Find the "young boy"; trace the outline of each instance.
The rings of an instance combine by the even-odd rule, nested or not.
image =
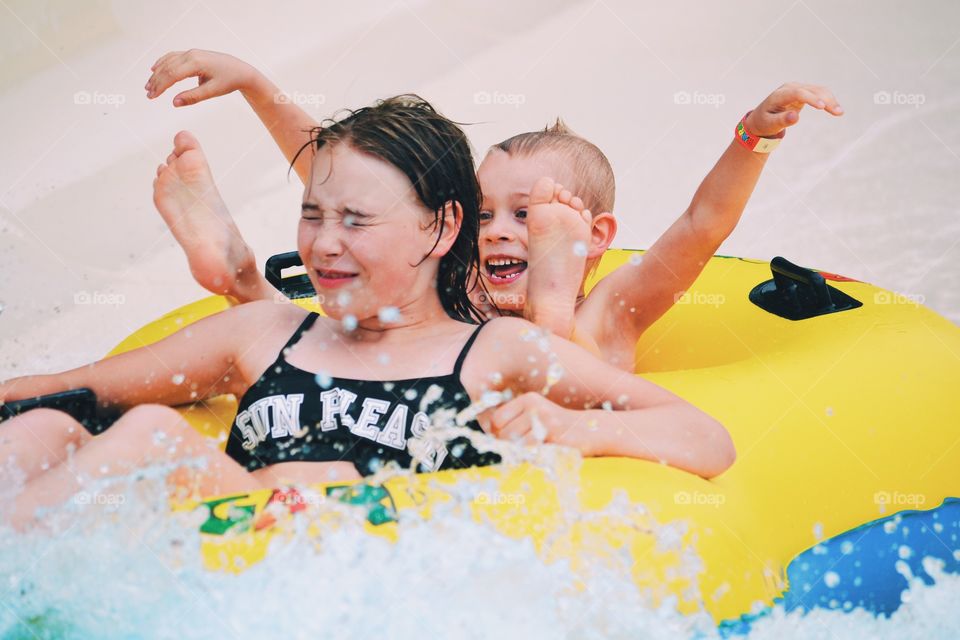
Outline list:
[[[617,226],[613,213],[615,182],[609,162],[598,148],[559,123],[540,132],[520,134],[492,147],[477,171],[483,195],[480,246],[481,274],[485,290],[477,288],[478,301],[487,303],[491,314],[520,315],[593,351],[614,366],[633,372],[635,345],[641,334],[691,286],[708,260],[736,226],[769,154],[806,104],[839,117],[844,112],[828,88],[790,82],[777,89],[737,124],[734,139],[697,190],[689,207],[638,261],[631,261],[603,279],[585,297],[583,283],[614,238]],[[239,90],[263,122],[302,180],[309,179],[309,154],[298,154],[317,123],[253,67],[231,56],[215,52],[194,50],[167,53],[154,64],[146,87],[148,99],[157,97],[173,84],[188,77],[198,77],[200,86],[176,95],[173,106],[184,106]],[[260,274],[252,251],[243,240],[217,194],[213,194],[178,219],[165,219],[186,253],[194,276],[207,290],[246,301],[272,297],[277,293]]]

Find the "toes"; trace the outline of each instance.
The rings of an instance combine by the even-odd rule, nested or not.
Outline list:
[[[582,211],[585,205],[581,198],[577,196],[573,196],[569,202],[569,206],[578,211]]]
[[[583,219],[588,225],[592,224],[592,214],[590,210],[585,208],[581,211],[581,215]]]
[[[558,201],[571,207],[572,194],[569,190],[563,189],[558,196]]]
[[[550,203],[554,198],[555,184],[553,179],[548,177],[542,177],[535,182],[530,192],[529,201],[530,205]]]
[[[188,131],[181,131],[174,137],[174,155],[179,156],[190,149],[199,149],[200,147],[199,143],[195,136]]]
[[[161,175],[168,165],[164,164],[160,164],[157,168],[156,172],[157,176]]]

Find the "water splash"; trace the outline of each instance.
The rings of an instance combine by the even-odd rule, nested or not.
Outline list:
[[[719,639],[723,635],[704,614],[681,617],[672,598],[657,605],[632,582],[630,555],[598,545],[595,557],[577,558],[578,562],[545,562],[528,539],[507,538],[471,516],[464,507],[482,495],[497,501],[495,481],[461,482],[448,490],[454,499],[436,507],[429,522],[413,512],[400,512],[396,544],[365,533],[359,510],[331,501],[291,519],[272,545],[267,559],[238,575],[203,570],[198,531],[202,512],[171,513],[164,481],[170,467],[155,467],[85,488],[88,494],[123,490],[127,500],[109,503],[72,500],[46,514],[53,533],[20,534],[0,529],[0,638],[206,638],[215,634],[238,638],[286,637],[365,638],[377,635],[405,639],[450,636],[473,638],[674,638]],[[960,617],[954,611],[960,595],[960,577],[943,573],[943,564],[927,557],[922,566],[936,582],[928,587],[901,559],[896,568],[909,582],[901,608],[887,619],[862,610],[790,612],[776,606],[755,621],[746,637],[754,640],[862,638],[960,638]],[[655,524],[642,507],[619,493],[605,510],[572,516],[568,524],[609,518],[655,537],[658,550],[681,552],[680,570],[695,576],[701,565],[684,543],[684,523]],[[560,490],[560,504],[575,504],[580,460],[576,453],[556,447],[527,448],[501,443],[535,462]],[[330,512],[337,514],[336,525],[314,530],[312,526],[329,521]]]

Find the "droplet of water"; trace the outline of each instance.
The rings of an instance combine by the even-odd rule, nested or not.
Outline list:
[[[883,523],[883,528],[885,533],[890,534],[894,533],[897,528],[897,524],[894,520],[889,520]]]
[[[329,389],[332,385],[332,379],[331,375],[324,371],[319,371],[315,377],[315,381],[317,385],[324,389]]]
[[[561,380],[565,374],[563,366],[558,362],[553,362],[548,366],[547,375],[547,386],[551,387]]]
[[[352,301],[352,296],[349,292],[345,291],[340,291],[337,295],[336,301],[338,305],[342,307],[347,305]]]
[[[813,534],[816,540],[823,540],[823,524],[818,522],[814,524],[813,530]]]
[[[543,443],[548,435],[548,431],[543,423],[539,418],[535,412],[531,416],[531,433],[536,441],[539,443]]]
[[[181,373],[177,373],[172,376],[171,380],[175,385],[179,385],[183,383],[185,379],[185,375]]]
[[[912,550],[909,546],[904,545],[900,545],[898,549],[898,556],[902,559],[908,559],[913,555]]]
[[[840,576],[834,571],[829,571],[824,574],[824,583],[830,588],[835,588],[839,584],[840,580]]]
[[[585,242],[581,241],[576,241],[573,245],[573,251],[574,255],[580,257],[584,257],[588,255],[587,246]]]
[[[841,545],[841,551],[844,555],[848,555],[853,552],[854,546],[852,542],[848,541],[844,541]]]
[[[634,266],[638,266],[642,263],[643,257],[640,253],[632,253],[629,258],[629,263]]]
[[[347,314],[342,320],[342,326],[345,331],[350,332],[354,331],[358,325],[358,321],[356,317],[351,314]]]
[[[456,458],[461,458],[466,449],[466,445],[463,443],[458,443],[452,447],[450,451],[452,456]]]
[[[405,390],[404,396],[406,399],[411,401],[415,399],[416,399],[417,395],[418,395],[416,390],[412,388]]]
[[[399,309],[393,306],[386,306],[379,309],[378,313],[378,317],[381,323],[387,324],[399,322],[401,315]]]
[[[391,359],[388,353],[380,353],[377,358],[378,363],[382,365],[386,365],[390,363]]]

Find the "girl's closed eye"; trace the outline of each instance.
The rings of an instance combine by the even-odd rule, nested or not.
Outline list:
[[[317,205],[308,203],[304,203],[301,208],[301,218],[306,221],[318,221],[322,220],[322,213]]]
[[[351,209],[345,209],[342,218],[344,226],[348,228],[358,228],[371,226],[373,221],[373,217],[367,214]]]

